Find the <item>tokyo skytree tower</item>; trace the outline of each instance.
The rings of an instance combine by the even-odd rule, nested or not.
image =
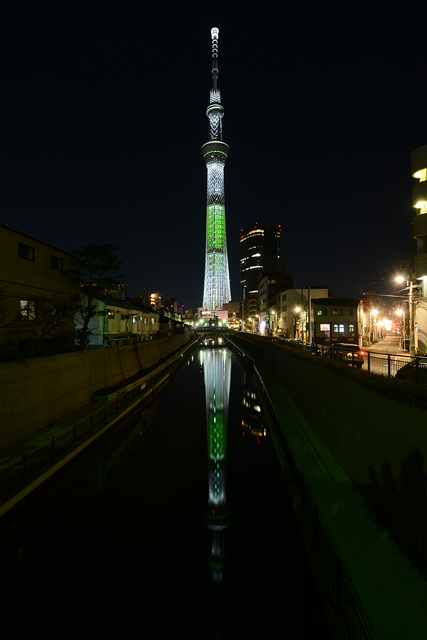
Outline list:
[[[225,215],[224,182],[224,169],[230,147],[222,141],[222,121],[224,110],[221,104],[221,98],[220,91],[217,86],[218,74],[218,43],[219,29],[214,27],[211,31],[212,43],[212,88],[210,92],[210,103],[207,109],[206,114],[209,120],[209,142],[203,145],[202,150],[207,169],[206,239],[205,271],[203,304],[203,308],[212,311],[221,310],[224,303],[229,302],[231,298],[227,249]]]

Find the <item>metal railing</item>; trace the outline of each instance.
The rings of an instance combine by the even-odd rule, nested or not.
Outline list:
[[[195,347],[195,342],[191,342],[184,350],[162,366],[155,370],[152,374],[137,381],[132,388],[95,410],[87,416],[64,428],[64,430],[47,439],[39,445],[6,465],[0,469],[0,495],[3,499],[45,471],[113,420],[136,401],[143,398],[167,373],[180,363],[187,351]]]
[[[427,384],[427,364],[423,363],[418,356],[413,356],[402,354],[395,354],[381,353],[370,351],[366,348],[360,348],[364,353],[364,361],[361,368],[369,372],[388,377],[401,377],[417,384]],[[322,345],[309,344],[305,345],[301,342],[295,341],[287,341],[283,344],[293,349],[306,352],[319,357],[328,357],[339,361],[343,359],[343,355],[338,353],[334,353],[329,347]],[[345,364],[357,364],[353,356],[352,361],[346,360]],[[399,373],[405,367],[405,372]],[[412,365],[409,369],[406,365]]]
[[[270,425],[274,424],[274,432],[285,457],[291,478],[300,500],[302,511],[306,525],[305,530],[308,535],[312,545],[318,555],[326,584],[333,601],[332,603],[350,638],[357,640],[374,640],[375,636],[373,632],[355,591],[334,545],[311,492],[280,423],[272,401],[256,366],[253,358],[243,351],[230,337],[228,341],[244,360],[253,374],[254,380],[262,398],[265,412]]]

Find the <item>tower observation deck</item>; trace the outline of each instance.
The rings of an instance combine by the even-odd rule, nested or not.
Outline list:
[[[212,43],[212,88],[210,92],[210,103],[207,109],[206,114],[209,120],[209,141],[201,147],[207,170],[206,234],[205,272],[203,302],[203,308],[210,311],[222,310],[223,304],[231,300],[226,234],[224,187],[224,169],[230,147],[222,141],[222,121],[224,110],[221,104],[221,95],[217,85],[218,77],[218,43],[219,29],[214,27],[211,31]]]

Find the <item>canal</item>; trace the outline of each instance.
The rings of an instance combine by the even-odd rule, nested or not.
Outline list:
[[[70,467],[1,524],[3,631],[42,633],[47,637],[75,633],[82,635],[106,633],[127,637],[165,638],[178,635],[200,639],[221,638],[330,637],[313,578],[302,545],[289,498],[282,487],[268,431],[251,379],[228,349],[205,346],[194,352],[178,373],[149,404],[142,403],[130,418],[94,447],[87,450]]]

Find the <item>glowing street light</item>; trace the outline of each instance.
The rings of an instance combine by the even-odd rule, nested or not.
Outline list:
[[[376,317],[378,313],[378,309],[372,309],[370,310],[369,323],[370,327],[369,325],[370,342],[372,342],[374,338],[377,338],[376,331],[377,327],[376,322]],[[372,317],[374,317],[374,321],[372,323]],[[373,324],[373,329],[372,327]]]
[[[300,314],[301,310],[302,309],[298,306],[297,305],[294,309],[295,317],[294,336],[295,340],[297,337],[297,315]]]

